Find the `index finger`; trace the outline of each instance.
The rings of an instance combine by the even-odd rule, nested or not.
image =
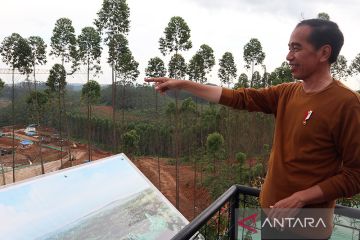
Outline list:
[[[144,81],[147,82],[164,82],[164,79],[158,78],[145,78]]]

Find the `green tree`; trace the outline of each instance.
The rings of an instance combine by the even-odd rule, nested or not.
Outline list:
[[[99,100],[101,96],[101,89],[100,85],[97,81],[93,80],[88,80],[90,81],[83,85],[81,93],[81,98],[86,101],[90,103],[91,105],[96,104]]]
[[[11,66],[12,70],[12,126],[13,124],[12,131],[12,145],[13,149],[12,154],[13,182],[15,182],[15,121],[15,84],[14,73],[16,68],[20,73],[25,74],[29,74],[32,70],[30,66],[31,62],[31,49],[26,39],[22,38],[19,34],[13,32],[13,34],[5,38],[1,44],[0,48],[0,52],[2,59],[4,63]]]
[[[184,19],[179,16],[173,16],[170,20],[167,26],[164,31],[164,37],[159,38],[159,50],[164,56],[175,51],[175,55],[171,59],[169,65],[169,73],[170,77],[178,78],[182,78],[186,75],[186,65],[184,60],[182,56],[178,54],[179,51],[188,50],[192,47],[192,43],[190,39],[190,29]],[[176,208],[179,209],[179,171],[178,165],[179,155],[179,127],[178,118],[179,120],[178,111],[178,95],[176,90],[175,93],[175,104],[176,108],[175,127],[175,147],[176,169]],[[182,75],[183,71],[185,74]]]
[[[262,83],[262,79],[260,73],[258,71],[254,71],[254,74],[253,72],[251,83],[252,81],[252,87],[255,88],[261,88],[263,84]]]
[[[46,56],[46,50],[47,46],[41,37],[37,36],[31,36],[28,38],[28,42],[31,49],[31,56],[32,62],[31,60],[33,71],[34,91],[30,93],[30,98],[32,99],[31,103],[35,109],[31,112],[35,112],[37,116],[36,118],[38,126],[40,125],[40,117],[42,117],[43,109],[43,103],[44,105],[48,102],[47,96],[44,96],[44,93],[37,90],[36,69],[36,65],[43,65],[47,63]],[[45,172],[42,154],[42,137],[40,134],[40,139],[39,143],[40,147],[39,153],[41,165],[42,173],[43,175]],[[37,95],[40,94],[40,96]]]
[[[100,70],[100,63],[101,51],[102,49],[100,45],[101,43],[101,37],[99,33],[92,27],[86,27],[82,29],[81,33],[78,37],[77,41],[79,46],[78,57],[81,62],[87,66],[87,85],[84,91],[84,85],[82,94],[85,90],[86,94],[95,93],[91,91],[95,91],[97,82],[90,83],[90,71],[95,70],[95,76]],[[87,104],[87,114],[88,136],[88,156],[90,162],[92,160],[91,153],[91,105],[90,100],[94,96],[90,95],[85,97]],[[99,94],[100,92],[100,85],[99,87]],[[95,89],[92,88],[95,87]]]
[[[38,107],[39,107],[37,102],[36,99],[36,94],[38,93],[37,89],[36,72],[36,66],[38,65],[42,65],[46,64],[47,60],[46,59],[46,48],[47,46],[41,37],[37,36],[31,36],[28,38],[28,42],[31,49],[31,60],[32,58],[31,64],[33,69],[34,87],[35,101],[31,104],[34,104],[35,108],[36,109],[34,109],[37,114],[37,122],[39,125],[40,119],[40,115]]]
[[[170,78],[178,78],[183,79],[184,77],[185,79],[187,66],[186,67],[185,59],[180,54],[176,54],[172,56],[169,62],[169,64],[168,69]]]
[[[65,70],[65,63],[71,63],[71,71],[65,71],[68,75],[72,75],[77,69],[79,65],[79,59],[77,48],[77,41],[74,28],[70,19],[66,18],[61,18],[56,21],[52,36],[50,45],[51,47],[50,55],[61,58],[61,64]],[[65,95],[65,91],[61,89],[62,99],[63,97],[62,105],[62,111],[64,112],[65,126],[68,142],[68,157],[72,165],[71,157],[70,130],[67,116],[66,112]],[[61,117],[59,120],[61,121]]]
[[[137,132],[137,131],[133,129],[123,134],[122,139],[123,137],[124,146],[125,150],[129,155],[131,157],[137,153],[139,146],[140,137]]]
[[[162,59],[158,57],[153,57],[155,58],[151,58],[148,62],[148,65],[146,69],[145,68],[145,73],[146,77],[164,77],[166,74],[166,70],[165,65]]]
[[[236,66],[232,53],[228,52],[226,52],[219,61],[219,65],[220,67],[218,71],[218,76],[223,84],[227,84],[229,88],[230,85],[237,76],[237,70]]]
[[[207,82],[207,76],[211,71],[213,67],[215,64],[215,58],[213,49],[209,46],[205,44],[203,44],[193,57],[192,57],[190,61],[187,69],[189,78],[192,81],[199,82],[203,84]],[[203,130],[201,124],[200,126],[200,132],[201,144],[203,147]],[[200,107],[200,115],[202,114],[203,110],[203,104],[201,104]],[[197,97],[195,98],[196,104],[196,108],[197,110],[198,103],[198,99]],[[198,118],[199,122],[200,118]]]
[[[271,85],[270,78],[270,73],[265,71],[261,79],[261,86],[262,88],[267,87]]]
[[[105,41],[109,47],[108,54],[109,55],[108,62],[112,68],[112,112],[113,148],[113,152],[116,152],[117,148],[116,127],[115,121],[116,105],[116,90],[117,86],[116,79],[116,71],[115,67],[117,64],[119,57],[126,52],[127,46],[127,41],[124,35],[128,34],[130,26],[130,10],[125,0],[103,0],[102,6],[100,10],[97,14],[97,18],[94,22],[98,30],[102,34],[106,33]]]
[[[262,50],[262,48],[261,44],[259,40],[255,38],[253,38],[244,46],[244,50],[243,57],[246,64],[245,67],[249,69],[250,67],[251,69],[251,80],[253,75],[255,65],[262,64],[265,58],[265,54]],[[250,86],[253,87],[253,83],[251,82]]]
[[[147,68],[145,69],[145,73],[146,77],[164,77],[166,74],[167,69],[166,71],[165,65],[162,59],[158,57],[154,57],[154,58],[149,59]],[[160,176],[161,178],[160,169],[160,157],[159,159],[160,151],[160,147],[161,149],[160,142],[161,142],[159,128],[156,128],[156,142],[155,147],[156,145],[156,151],[158,167],[158,185],[160,190],[161,188],[161,181]],[[158,93],[159,92],[155,91],[155,102],[156,120],[159,121],[158,106]]]
[[[40,112],[39,113],[39,118],[44,118],[44,114],[46,109],[46,106],[49,100],[49,95],[43,91],[39,91],[37,92],[33,91],[27,96],[26,101],[26,103],[29,105],[30,109],[36,106],[36,111]]]
[[[52,94],[57,95],[59,114],[59,130],[60,138],[62,141],[62,117],[64,109],[63,108],[64,96],[66,84],[66,71],[63,65],[59,64],[55,64],[50,71],[50,72],[46,85],[49,89],[49,90]],[[61,157],[61,165],[63,164],[62,159],[62,154]],[[61,143],[61,154],[62,152],[62,145]]]
[[[100,70],[100,60],[102,48],[100,44],[101,44],[101,37],[99,33],[92,27],[87,27],[83,28],[80,35],[79,35],[77,40],[79,48],[78,53],[78,57],[81,62],[85,65],[87,66],[87,81],[91,80],[90,79],[90,71],[95,70],[95,74],[97,74]]]
[[[342,55],[339,55],[336,62],[331,65],[331,73],[333,77],[339,80],[347,80],[345,79],[349,76],[350,72],[347,66],[347,62],[346,58]]]
[[[85,100],[87,104],[88,108],[88,117],[87,121],[88,133],[88,158],[90,162],[92,160],[91,145],[92,144],[91,137],[92,127],[91,123],[92,119],[92,105],[97,103],[100,98],[100,90],[101,90],[100,86],[98,82],[94,80],[90,80],[85,84],[83,85],[81,94],[81,98]]]
[[[192,47],[192,43],[190,39],[190,29],[184,19],[178,16],[173,16],[170,20],[167,27],[166,27],[164,32],[165,36],[160,38],[159,42],[160,46],[159,50],[164,56],[168,54],[169,53],[175,52],[177,55],[178,51],[180,51],[184,50],[188,50]]]
[[[145,69],[145,73],[146,77],[164,77],[166,74],[166,70],[165,65],[162,59],[158,57],[154,57],[149,60],[147,68]],[[156,90],[155,92],[155,109],[157,113],[158,111],[158,94]]]
[[[353,74],[360,74],[360,53],[359,53],[352,62],[349,68],[352,75]]]
[[[126,35],[129,31],[130,22],[129,18],[130,14],[130,10],[125,0],[103,0],[102,7],[98,13],[97,12],[98,17],[94,22],[99,32],[104,33],[105,31],[106,35],[105,42],[108,42],[113,36],[121,33]]]
[[[206,143],[206,147],[208,155],[212,158],[213,162],[213,172],[215,175],[216,171],[216,166],[217,158],[221,158],[221,154],[223,151],[224,140],[223,136],[219,133],[217,132],[215,132],[208,135]]]
[[[4,81],[0,78],[0,94],[3,89],[5,85]]]
[[[287,62],[283,62],[280,67],[276,68],[269,76],[269,81],[271,84],[272,85],[277,85],[286,82],[291,82],[293,81],[293,77],[291,73],[291,70],[288,63]]]
[[[50,44],[51,48],[50,55],[54,55],[55,57],[59,57],[61,60],[61,65],[64,65],[66,63],[72,62],[73,73],[77,65],[77,42],[74,28],[70,19],[66,18],[61,18],[56,21],[55,26],[53,30],[53,34],[51,38],[51,42]]]
[[[59,93],[59,96],[63,96],[61,95],[63,94],[67,83],[66,82],[66,72],[65,68],[61,65],[59,64],[55,64],[50,71],[48,79],[46,83],[46,86],[49,87],[50,91]]]
[[[124,116],[125,110],[125,88],[127,84],[133,84],[136,80],[139,74],[138,67],[139,63],[135,60],[130,50],[128,49],[124,54],[120,55],[120,59],[118,60],[116,65],[115,68],[117,73],[117,77],[119,78],[121,82],[123,87],[122,102],[122,121],[123,127],[125,122]]]
[[[317,18],[325,20],[330,20],[330,16],[326,13],[324,12],[320,12],[319,14],[318,12]]]
[[[192,139],[196,138],[195,131],[196,133],[196,124],[194,124],[196,116],[197,116],[196,106],[194,102],[191,97],[189,97],[183,101],[180,108],[181,116],[181,127],[182,131],[181,132],[183,136],[184,142],[184,147],[185,147],[188,154],[189,159],[191,158],[193,149]]]
[[[249,86],[249,81],[248,77],[245,73],[241,73],[238,79],[238,82],[234,85],[234,89],[243,88],[248,88]]]
[[[192,58],[189,63],[188,67],[188,71],[189,79],[196,82],[205,83],[207,82],[207,77],[206,77],[210,72],[215,64],[215,60],[214,53],[212,48],[205,44],[204,43]]]

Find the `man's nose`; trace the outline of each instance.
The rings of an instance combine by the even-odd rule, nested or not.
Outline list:
[[[294,55],[292,51],[289,51],[286,57],[286,60],[289,61],[293,60],[294,59]]]

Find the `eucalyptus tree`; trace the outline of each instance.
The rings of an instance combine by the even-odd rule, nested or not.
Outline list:
[[[4,81],[0,78],[0,92],[1,92],[5,85]]]
[[[215,63],[214,51],[211,47],[205,44],[203,44],[193,57],[191,59],[188,66],[188,71],[189,79],[196,82],[205,83],[207,82],[207,76],[211,71]]]
[[[88,108],[88,123],[87,121],[88,127],[88,158],[90,162],[92,160],[91,145],[91,136],[92,128],[91,124],[92,116],[92,105],[98,102],[100,98],[100,94],[101,88],[98,82],[94,80],[88,80],[86,84],[83,85],[81,94],[81,98],[86,101]]]
[[[47,104],[49,101],[49,96],[46,92],[42,91],[32,91],[26,99],[26,103],[28,104],[30,109],[36,106],[37,109],[36,109],[39,113],[39,119],[44,117],[44,112],[45,114]]]
[[[329,14],[328,14],[324,12],[320,12],[319,14],[318,12],[317,18],[325,20],[330,20],[330,18]]]
[[[101,68],[100,66],[101,54],[102,50],[101,43],[101,37],[99,32],[92,27],[86,27],[81,30],[81,34],[78,36],[77,41],[79,47],[78,52],[78,58],[81,63],[87,66],[87,83],[90,79],[90,71],[96,70],[94,75],[99,73]]]
[[[336,62],[331,65],[331,73],[333,77],[339,80],[346,80],[346,79],[350,74],[350,72],[347,65],[347,61],[345,57],[343,55],[339,55],[336,61]]]
[[[221,59],[219,60],[219,64],[218,77],[219,77],[222,84],[226,84],[229,88],[230,85],[237,76],[237,69],[236,64],[235,64],[233,55],[229,52],[225,52]]]
[[[292,82],[293,80],[293,78],[289,64],[287,62],[283,62],[280,67],[276,68],[269,76],[269,81],[273,86],[276,85],[287,82]]]
[[[30,96],[34,99],[31,102],[32,105],[35,106],[34,112],[36,112],[36,116],[38,127],[40,124],[40,115],[41,107],[39,101],[44,100],[39,98],[43,97],[42,93],[38,93],[42,96],[38,96],[37,86],[36,75],[36,66],[38,65],[42,65],[46,64],[47,60],[46,59],[46,50],[47,46],[41,37],[37,36],[31,36],[28,38],[28,42],[31,48],[32,64],[33,71],[34,91],[30,93]],[[41,165],[42,173],[43,174],[45,173],[42,155],[42,138],[40,134],[40,142],[39,140],[40,148],[39,153]]]
[[[254,71],[253,76],[252,74],[252,79],[251,81],[253,85],[253,88],[261,88],[262,86],[262,79],[260,73],[258,71]]]
[[[351,74],[359,75],[360,73],[360,53],[358,54],[357,55],[351,63],[350,67],[348,68],[351,70],[349,70]]]
[[[192,43],[190,39],[190,29],[187,24],[183,18],[178,16],[173,16],[170,20],[167,27],[166,27],[164,32],[165,36],[160,38],[159,42],[160,46],[160,48],[159,49],[164,56],[170,53],[175,52],[176,55],[179,51],[188,50],[192,47]]]
[[[147,68],[145,69],[145,73],[146,77],[163,77],[165,76],[167,71],[164,62],[161,58],[157,57],[156,57],[149,59]],[[161,189],[161,182],[160,175],[161,177],[160,170],[160,157],[159,159],[160,151],[160,139],[159,128],[157,128],[156,135],[157,133],[156,140],[157,141],[156,146],[157,159],[158,167],[158,184],[160,191]],[[159,121],[158,108],[158,93],[159,92],[155,91],[155,108],[157,121]]]
[[[78,58],[81,63],[87,66],[87,84],[89,84],[90,78],[90,71],[95,70],[95,76],[101,69],[100,65],[101,51],[102,50],[101,45],[101,37],[98,31],[97,31],[92,27],[84,27],[81,32],[77,39],[79,48],[78,53]],[[83,96],[87,103],[87,108],[88,142],[88,148],[89,160],[91,161],[91,113],[90,97],[93,97],[89,95],[90,96]],[[85,92],[90,93],[90,90]]]
[[[233,55],[229,52],[225,52],[221,59],[220,58],[219,63],[218,76],[221,82],[221,84],[227,85],[230,89],[230,85],[237,76],[237,70]],[[226,136],[228,141],[228,151],[230,154],[232,149],[231,145],[231,141],[230,134],[232,133],[230,130],[230,110],[231,109],[227,108],[227,116],[226,121],[227,119],[226,129],[227,127],[227,132]]]
[[[70,19],[66,18],[61,18],[56,21],[55,26],[53,30],[53,34],[51,38],[51,42],[50,44],[51,48],[50,55],[61,58],[61,64],[63,67],[65,63],[72,63],[72,71],[74,71],[77,64],[77,42],[74,28]]]
[[[217,158],[221,158],[221,156],[220,156],[223,150],[224,140],[223,136],[219,133],[217,132],[215,132],[208,135],[206,143],[206,147],[209,158],[213,160],[213,170],[214,176],[216,173],[216,160]]]
[[[53,30],[53,34],[51,38],[51,44],[50,42],[51,49],[50,54],[61,59],[61,65],[65,68],[65,63],[71,63],[71,71],[65,71],[68,75],[72,75],[76,71],[78,67],[78,59],[77,42],[74,28],[70,19],[66,18],[61,18],[56,21],[55,26]],[[70,132],[66,110],[66,105],[64,100],[61,107],[65,114],[65,124],[67,135],[68,141],[70,138]],[[71,148],[70,141],[67,142],[69,143],[68,150],[68,155],[70,161],[71,159]],[[65,91],[62,93],[64,99]]]
[[[172,56],[169,62],[168,69],[170,79],[171,78],[178,78],[182,79],[185,78],[186,74],[187,66],[185,60],[182,55],[178,54],[176,54]]]
[[[255,65],[262,64],[265,58],[265,54],[262,50],[262,48],[261,44],[259,40],[255,38],[252,38],[244,47],[243,57],[246,64],[245,67],[249,69],[250,67],[251,69],[251,79],[254,72],[254,69]],[[253,83],[251,82],[250,86],[253,87]]]
[[[182,70],[186,71],[181,63],[181,55],[179,55],[179,51],[184,51],[188,50],[192,47],[192,43],[190,39],[191,36],[190,33],[191,32],[189,27],[183,18],[179,16],[173,16],[170,20],[167,26],[164,31],[164,36],[159,39],[159,49],[161,53],[165,56],[174,52],[175,53],[171,59],[169,63],[169,75],[173,73],[172,77],[177,78],[182,78]],[[179,175],[178,170],[179,148],[179,141],[178,110],[178,95],[176,90],[175,92],[176,111],[175,132],[175,142],[176,174],[176,206],[179,210]]]
[[[14,77],[15,69],[17,69],[20,73],[25,74],[29,74],[32,70],[30,66],[31,54],[31,49],[26,39],[22,38],[18,33],[13,33],[13,34],[5,38],[1,44],[0,48],[0,52],[2,59],[4,63],[11,66],[12,70],[12,126],[13,124],[12,131],[12,145],[13,149],[12,154],[13,182],[15,182],[15,104],[15,82]]]
[[[38,126],[40,121],[39,116],[37,98],[37,91],[36,70],[36,66],[38,65],[42,65],[46,64],[47,60],[46,59],[46,50],[47,46],[41,37],[37,36],[31,36],[28,38],[28,42],[31,48],[31,63],[33,70],[34,92],[35,98],[33,103],[35,107],[35,112],[37,112],[37,120]]]
[[[266,88],[264,87],[269,87],[271,84],[270,77],[270,73],[266,71],[265,71],[261,78],[261,86],[259,87]]]
[[[235,82],[234,89],[243,88],[248,88],[249,86],[249,81],[248,77],[245,73],[241,73],[239,76],[238,81],[236,84]]]
[[[101,34],[106,34],[105,41],[109,48],[109,55],[108,62],[112,68],[112,102],[113,112],[112,116],[113,128],[113,150],[115,153],[117,144],[116,135],[115,121],[116,93],[116,72],[115,66],[117,63],[118,56],[120,56],[123,52],[119,52],[115,51],[123,48],[127,48],[127,41],[123,35],[127,35],[129,31],[130,23],[129,17],[130,15],[130,11],[128,6],[125,0],[103,0],[102,6],[100,10],[97,14],[97,18],[94,23]],[[110,47],[115,45],[119,47]]]
[[[145,68],[145,73],[146,77],[163,77],[165,76],[167,71],[163,60],[162,59],[158,57],[153,57],[155,58],[151,58],[148,62],[148,65],[146,69]],[[155,92],[155,106],[156,114],[158,111],[158,94],[156,90]]]
[[[122,101],[122,126],[124,126],[125,120],[124,118],[125,114],[125,88],[127,84],[133,84],[136,80],[139,74],[138,67],[139,63],[135,60],[130,50],[128,48],[125,53],[120,55],[115,67],[117,75],[116,75],[120,80],[122,84],[123,88]]]
[[[65,88],[67,83],[66,82],[66,71],[63,65],[59,64],[55,64],[50,71],[50,72],[46,85],[51,93],[57,95],[58,104],[59,116],[59,130],[61,145],[61,165],[63,164],[62,159],[62,146],[63,148],[62,141],[62,121],[63,109],[62,107],[64,99]]]
[[[108,41],[109,55],[108,62],[112,67],[112,112],[113,134],[113,149],[114,153],[117,149],[116,124],[116,107],[117,83],[116,79],[117,75],[117,69],[121,58],[125,55],[130,51],[128,47],[128,42],[124,35],[122,34],[114,34]]]
[[[215,58],[213,49],[209,46],[205,44],[203,44],[193,57],[191,59],[188,65],[187,72],[188,72],[189,80],[202,83],[203,84],[207,82],[207,77],[210,72],[215,64]],[[202,147],[204,145],[203,136],[203,129],[201,125],[200,126],[200,135],[201,143]],[[199,114],[201,115],[203,111],[203,105],[200,105],[200,112]],[[196,110],[198,106],[198,99],[196,96],[195,100],[196,104]],[[199,122],[200,118],[198,118]]]

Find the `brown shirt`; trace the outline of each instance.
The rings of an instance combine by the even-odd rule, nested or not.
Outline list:
[[[308,94],[303,91],[302,82],[292,83],[287,83],[263,89],[246,89],[232,90],[223,88],[220,103],[235,108],[274,114],[276,121],[272,150],[270,155],[267,174],[261,190],[260,202],[262,207],[266,208],[298,191],[306,189],[315,185],[319,185],[325,196],[326,202],[312,207],[333,207],[335,199],[342,197],[349,197],[360,192],[360,98],[358,94],[350,90],[338,81],[334,80],[328,87],[320,92]]]

